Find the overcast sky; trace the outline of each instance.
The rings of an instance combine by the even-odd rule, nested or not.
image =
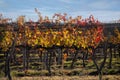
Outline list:
[[[0,0],[0,14],[1,12],[4,16],[5,17],[13,18],[15,21],[16,17],[17,17],[21,15],[25,15],[27,19],[31,19],[36,20],[38,19],[38,17],[34,10],[34,8],[36,8],[41,12],[44,17],[45,15],[50,17],[55,13],[63,13],[65,12],[69,15],[67,16],[72,16],[74,17],[80,15],[84,17],[82,18],[86,18],[90,16],[88,15],[92,15],[91,14],[95,16],[95,18],[99,20],[100,21],[104,22],[104,21],[108,22],[107,21],[117,20],[120,19],[120,0]]]

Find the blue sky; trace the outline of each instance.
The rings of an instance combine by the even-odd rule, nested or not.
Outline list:
[[[44,17],[45,15],[50,17],[51,16],[55,13],[63,13],[65,12],[69,15],[67,16],[71,16],[75,17],[79,15],[83,16],[83,18],[85,18],[92,14],[96,17],[95,18],[103,22],[106,21],[104,22],[115,20],[119,20],[120,18],[120,0],[0,0],[0,14],[1,12],[4,16],[5,17],[13,18],[15,20],[18,16],[23,15],[25,15],[27,20],[30,19],[37,20],[38,18],[37,14],[35,13],[34,8],[36,8],[41,12]]]

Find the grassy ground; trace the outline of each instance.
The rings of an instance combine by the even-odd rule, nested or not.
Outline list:
[[[13,80],[98,80],[98,76],[53,76],[49,77],[45,76],[40,76],[42,77],[13,77]],[[120,75],[111,75],[113,76],[109,75],[104,75],[103,78],[103,80],[120,80]],[[0,78],[0,80],[8,80],[5,78]]]
[[[29,69],[26,73],[20,69],[24,68],[23,67],[22,65],[15,65],[11,64],[10,69],[11,67],[11,75],[13,79],[14,80],[98,80],[97,72],[95,66],[92,61],[85,61],[86,65],[85,69],[82,65],[82,60],[77,60],[75,63],[74,69],[70,69],[70,67],[71,61],[65,61],[64,68],[62,71],[60,67],[59,69],[57,65],[55,70],[54,66],[55,67],[53,64],[51,67],[52,77],[47,77],[48,73],[48,71],[44,69],[42,69],[43,67],[40,63],[36,61],[29,64]],[[108,69],[108,65],[109,59],[107,59],[105,66],[103,69],[103,75],[104,73],[103,80],[120,80],[120,59],[118,56],[117,58],[113,58],[112,64],[112,68],[110,69]],[[3,55],[0,55],[0,80],[7,80],[4,77],[4,63],[5,65]],[[100,64],[102,60],[102,59],[98,61],[98,64]]]

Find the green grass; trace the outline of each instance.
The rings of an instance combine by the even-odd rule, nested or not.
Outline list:
[[[64,68],[65,69],[61,70],[61,65],[51,65],[51,71],[52,75],[60,76],[65,75],[71,76],[78,75],[87,75],[91,74],[95,75],[96,73],[96,68],[93,62],[91,60],[90,62],[86,60],[85,62],[86,66],[85,68],[83,67],[82,66],[82,60],[77,60],[74,64],[74,69],[70,69],[70,67],[72,62],[71,60],[69,61],[65,61],[64,64]],[[23,71],[23,66],[22,64],[20,65],[11,64],[10,69],[11,67],[11,75],[14,76],[20,76],[18,77],[27,76],[44,76],[48,75],[48,70],[43,70],[46,68],[42,65],[45,64],[37,61],[35,62],[30,62],[29,65],[29,69],[27,73],[25,74],[24,70],[23,72],[22,69]],[[112,68],[110,69],[108,69],[109,58],[107,58],[105,66],[103,69],[103,73],[107,75],[108,74],[112,75],[115,74],[120,75],[120,58],[113,58],[112,61]],[[5,62],[1,60],[3,60],[3,58],[0,58],[1,62],[0,63],[0,77],[4,76],[4,68]],[[98,60],[98,64],[102,64],[101,63],[103,59],[99,59],[101,60]],[[0,54],[1,57],[4,57],[2,56],[4,55]],[[18,70],[20,69],[21,71]]]
[[[12,77],[13,80],[98,80],[98,76],[89,76],[85,75],[83,76],[49,76],[51,77],[47,76],[37,76],[37,77],[35,76],[33,77],[34,76],[30,77],[29,76],[23,77]],[[120,76],[118,75],[105,75],[104,77],[103,75],[103,80],[120,80]],[[0,78],[0,80],[6,80],[6,78]]]

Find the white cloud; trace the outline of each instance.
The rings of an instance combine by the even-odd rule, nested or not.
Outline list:
[[[91,14],[94,15],[95,18],[102,22],[107,22],[115,20],[119,20],[120,18],[120,11],[80,11],[76,12],[71,12],[70,16],[71,14],[74,18],[75,17],[79,15],[83,16],[83,18],[88,18]]]
[[[106,9],[110,9],[115,6],[118,5],[119,5],[120,1],[120,0],[115,0],[111,1],[105,0],[98,0],[100,1],[96,0],[95,1],[90,3],[90,5],[88,2],[88,7],[95,9],[99,9],[100,11],[100,9],[105,10]]]
[[[3,2],[3,0],[0,0],[0,4],[4,3]]]
[[[94,2],[90,4],[89,3],[89,7],[97,9],[108,9],[110,6],[111,5],[107,3],[109,2],[103,1],[96,1]]]
[[[5,0],[0,0],[0,7],[5,7],[6,5],[7,4],[3,1]]]
[[[13,11],[9,12],[2,12],[5,18],[6,17],[14,19],[12,20],[15,21],[18,16],[25,15],[26,17],[27,22],[30,18],[31,19],[35,21],[37,21],[39,18],[37,13],[35,13],[34,8],[33,9],[29,9],[17,10],[14,12]],[[51,17],[53,14],[43,10],[40,10],[38,9],[41,13],[43,17],[46,16],[47,16]]]
[[[58,0],[64,3],[72,3],[72,0]]]
[[[40,10],[45,11],[57,10],[61,10],[65,8],[52,7],[47,6],[39,8]]]
[[[67,16],[70,16],[75,17],[79,15],[83,17],[84,18],[82,19],[87,18],[92,14],[95,18],[96,19],[97,19],[102,22],[107,22],[115,20],[119,20],[120,18],[120,11],[79,11],[75,12],[71,12],[67,13],[70,14]],[[31,9],[25,9],[23,10],[19,10],[15,12],[3,12],[4,16],[4,17],[13,18],[11,19],[16,20],[17,17],[21,15],[25,15],[26,16],[26,20],[33,19],[31,20],[37,21],[39,19],[38,15],[34,12],[34,8],[33,10]],[[50,19],[52,17],[54,13],[47,11],[41,11],[43,10],[40,11],[43,17],[46,16],[48,16]]]
[[[3,5],[4,4],[3,0],[0,0],[0,5]]]

